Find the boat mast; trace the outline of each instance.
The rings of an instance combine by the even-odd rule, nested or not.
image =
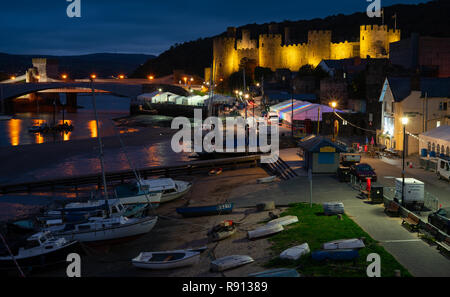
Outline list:
[[[105,201],[108,215],[109,217],[109,208],[107,204],[108,197],[108,193],[105,174],[104,165],[104,158],[103,151],[102,142],[100,134],[96,104],[95,95],[94,84],[94,80],[92,77],[91,79],[92,100],[93,105],[96,124],[97,133],[97,137],[99,146],[99,156],[102,174],[103,185],[104,189],[104,193]]]

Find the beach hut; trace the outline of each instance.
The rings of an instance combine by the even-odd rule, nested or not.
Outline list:
[[[339,145],[333,142],[329,139],[321,136],[316,136],[304,141],[299,141],[299,146],[302,151],[304,159],[305,164],[304,168],[307,170],[311,169],[313,173],[336,173],[337,169],[339,166],[340,153],[346,152],[346,148]]]

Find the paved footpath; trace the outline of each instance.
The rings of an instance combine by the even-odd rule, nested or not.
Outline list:
[[[398,260],[412,275],[420,277],[450,277],[450,260],[439,253],[436,248],[430,246],[418,238],[416,233],[412,233],[401,226],[401,218],[391,218],[385,215],[383,205],[371,205],[356,197],[360,194],[351,188],[349,184],[339,182],[335,176],[319,175],[313,177],[313,203],[319,203],[337,201],[344,202],[345,211],[353,220],[373,238],[380,242],[382,246]],[[310,185],[306,176],[300,176],[293,179],[272,184],[270,188],[242,196],[230,201],[236,203],[236,207],[253,207],[258,203],[264,201],[274,201],[278,205],[286,205],[290,203],[310,201]]]

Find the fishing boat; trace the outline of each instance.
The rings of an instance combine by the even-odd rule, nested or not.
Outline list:
[[[275,224],[279,224],[283,226],[284,226],[299,222],[298,221],[298,217],[297,216],[293,216],[289,215],[291,216],[285,216],[275,219],[272,220],[267,223],[267,225]]]
[[[170,269],[194,265],[194,264],[198,263],[200,256],[200,252],[191,250],[175,250],[173,251],[145,252],[141,252],[138,256],[132,259],[132,263],[135,267],[147,269]]]
[[[176,212],[180,214],[184,217],[195,217],[204,216],[217,215],[228,214],[232,213],[233,207],[234,207],[234,203],[224,203],[222,204],[212,205],[206,206],[192,207],[188,207],[176,208]]]
[[[269,236],[280,232],[284,230],[283,226],[279,224],[269,224],[271,225],[266,225],[258,228],[254,230],[248,231],[248,238],[250,239],[254,239]]]
[[[273,269],[247,275],[250,277],[300,277],[300,275],[295,269],[281,268],[276,268],[278,269]]]
[[[335,250],[323,250],[313,251],[311,254],[312,259],[317,261],[328,260],[326,259],[335,260],[353,260],[359,257],[358,250],[356,249],[337,249]]]
[[[249,256],[245,255],[230,255],[232,256],[228,256],[217,259],[211,262],[210,269],[217,272],[223,271],[231,269],[247,264],[254,262],[254,259]]]
[[[146,203],[151,204],[153,208],[157,208],[161,202],[162,194],[161,190],[155,189],[156,190],[151,189],[148,185],[144,185],[141,180],[140,182],[130,183],[126,183],[115,187],[114,190],[116,198],[119,199],[122,204],[139,204]]]
[[[147,187],[151,191],[158,191],[162,192],[160,203],[168,202],[174,200],[183,196],[191,189],[192,183],[184,181],[178,180],[174,180],[170,178],[161,178],[157,179],[140,180],[143,187]]]
[[[280,254],[280,258],[282,259],[293,260],[297,260],[302,256],[307,254],[311,251],[310,250],[308,243],[303,243],[305,244],[298,245],[285,250]]]
[[[20,267],[41,267],[59,263],[65,262],[68,254],[72,252],[76,252],[81,251],[77,241],[73,240],[67,240],[63,238],[56,238],[50,235],[49,232],[39,232],[31,236],[25,241],[21,247],[15,250],[12,247],[11,251],[12,255],[8,252],[0,254],[0,269],[8,270],[17,268],[14,259]]]
[[[47,228],[46,230],[51,232],[54,236],[59,238],[63,237],[69,240],[77,240],[81,242],[100,243],[112,242],[145,234],[151,231],[156,224],[157,220],[157,216],[149,216],[141,218],[129,218],[121,216],[121,217],[104,218],[102,217],[90,217],[87,222],[78,224],[72,224],[68,223]]]
[[[222,240],[231,236],[236,233],[237,230],[235,226],[231,220],[226,220],[213,227],[212,229],[208,231],[207,235],[210,241],[214,241],[213,242]]]
[[[343,249],[357,249],[364,248],[365,246],[364,242],[362,239],[354,238],[352,239],[345,239],[327,242],[322,245],[322,249],[326,250]]]

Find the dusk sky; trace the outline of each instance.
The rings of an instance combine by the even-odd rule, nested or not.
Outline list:
[[[251,23],[264,23],[276,21],[320,18],[339,13],[346,14],[365,11],[369,3],[365,0],[317,0],[313,1],[259,0],[220,0],[182,1],[178,0],[164,1],[130,0],[81,0],[81,18],[69,18],[66,14],[66,8],[70,3],[65,0],[19,0],[11,1],[5,0],[1,2],[0,19],[0,35],[2,39],[0,46],[0,52],[16,54],[35,54],[68,55],[85,54],[102,52],[159,54],[174,44],[219,34],[225,31],[228,26],[239,26]],[[425,0],[381,0],[382,6],[389,6],[393,4],[413,4],[429,2]]]

